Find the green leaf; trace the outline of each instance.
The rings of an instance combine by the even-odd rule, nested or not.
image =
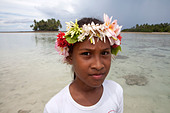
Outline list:
[[[77,42],[78,40],[78,38],[76,38],[80,35],[74,35],[71,39],[71,35],[66,35],[65,37],[67,42],[71,44],[73,44]]]
[[[120,50],[121,52],[121,46],[119,46],[115,48],[111,48],[111,53],[115,55],[115,57]]]

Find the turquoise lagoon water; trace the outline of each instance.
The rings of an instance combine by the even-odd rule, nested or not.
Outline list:
[[[70,67],[62,63],[61,58],[57,53],[54,48],[57,33],[0,33],[0,91],[1,89],[0,98],[0,112],[9,112],[9,110],[15,112],[19,109],[24,107],[24,105],[27,106],[26,109],[32,109],[32,113],[36,109],[42,112],[45,103],[57,92],[61,89],[72,80],[70,71]],[[125,108],[124,113],[166,113],[170,111],[169,104],[170,106],[170,35],[162,34],[142,34],[122,33],[122,50],[117,57],[113,60],[110,72],[107,79],[112,79],[121,84],[124,90],[124,98]],[[122,77],[129,75],[146,76],[148,83],[144,86],[138,86],[136,85],[130,86],[125,83],[125,79]],[[27,105],[31,100],[32,104]],[[32,95],[32,98],[31,98],[27,95]],[[32,106],[38,106],[35,108]],[[24,98],[27,97],[28,99]]]

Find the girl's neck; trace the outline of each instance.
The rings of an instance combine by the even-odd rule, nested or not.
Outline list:
[[[75,88],[77,90],[81,92],[83,92],[88,93],[93,92],[97,90],[101,90],[99,89],[103,88],[102,85],[98,87],[93,87],[89,86],[82,82],[80,82],[80,81],[75,79],[71,84],[71,86]]]
[[[74,100],[79,104],[85,106],[91,106],[95,104],[99,101],[102,96],[103,92],[103,87],[102,85],[98,87],[92,87],[85,85],[80,84],[75,81],[73,81],[70,86],[69,88],[70,92],[71,95]]]

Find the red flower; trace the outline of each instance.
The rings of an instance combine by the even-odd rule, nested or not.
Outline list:
[[[56,36],[59,38],[63,38],[61,37],[65,36],[65,33],[60,31],[60,33]]]
[[[121,38],[120,34],[116,37],[120,40],[120,45],[121,43],[122,36]],[[114,44],[112,47],[113,48],[117,48],[119,45]]]
[[[113,48],[117,48],[119,45],[114,44],[112,47]]]
[[[121,42],[122,37],[120,35],[120,33],[117,37]]]
[[[66,36],[64,35],[66,34],[60,31],[60,33],[56,36],[58,37],[57,40],[56,44],[58,44],[56,46],[62,47],[62,48],[67,46],[70,45],[66,40],[67,39],[62,36]]]

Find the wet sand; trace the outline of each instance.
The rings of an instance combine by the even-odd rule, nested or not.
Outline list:
[[[50,70],[49,67],[41,66],[41,70],[33,64],[29,66],[35,69],[34,70],[28,67],[23,73],[25,73],[25,75],[20,74],[16,69],[10,69],[14,73],[18,73],[16,76],[11,76],[1,75],[1,84],[0,88],[1,92],[0,97],[1,97],[0,102],[0,112],[3,113],[42,113],[45,105],[51,97],[58,93],[59,91],[72,81],[71,69],[67,66],[62,64],[57,64],[57,67],[54,67],[50,64],[47,65],[52,67]],[[129,85],[126,83],[126,79],[124,77],[125,73],[119,71],[119,75],[115,75],[116,71],[111,71],[107,78],[115,81],[119,83],[123,87],[124,91],[124,113],[144,113],[142,112],[149,113],[168,113],[170,109],[169,107],[170,99],[170,92],[166,89],[170,87],[168,85],[168,81],[166,77],[163,78],[159,77],[147,77],[148,83],[144,85],[136,85],[138,84]],[[44,70],[48,70],[51,72],[43,71]],[[112,66],[111,70],[115,69]],[[161,82],[160,84],[160,79],[162,79]],[[164,91],[167,90],[167,92]]]

